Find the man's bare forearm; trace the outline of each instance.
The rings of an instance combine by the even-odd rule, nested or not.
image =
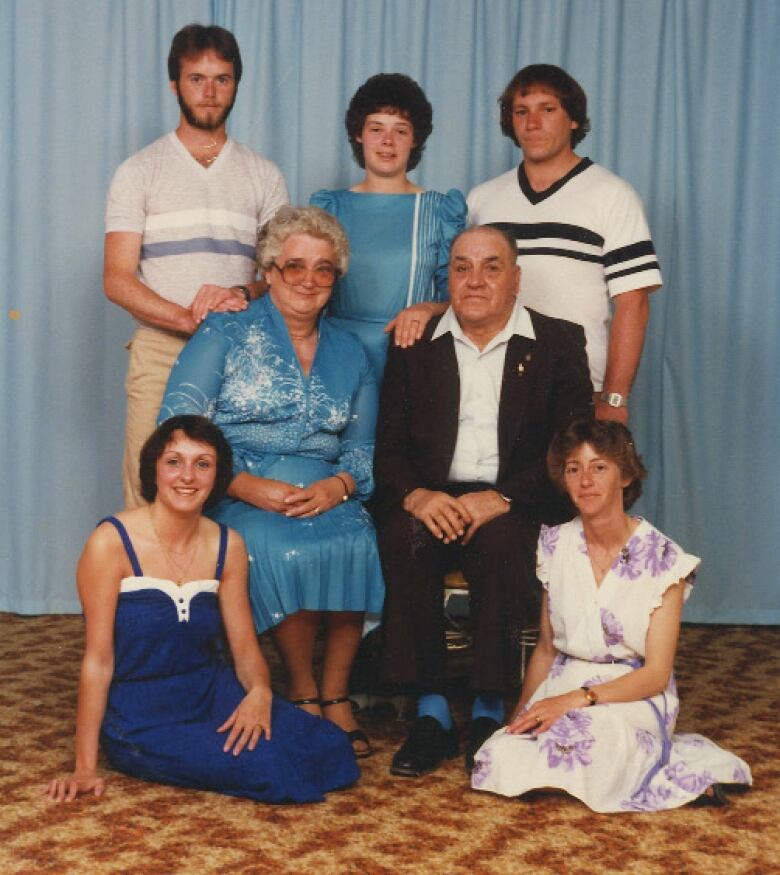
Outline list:
[[[615,310],[610,329],[607,366],[604,384],[604,391],[619,393],[626,396],[630,393],[641,358],[649,312],[648,293],[644,288],[619,295],[616,300]]]
[[[130,313],[136,319],[164,330],[187,336],[193,334],[197,327],[190,310],[163,298],[133,276],[129,277],[104,272],[104,291],[107,298]]]

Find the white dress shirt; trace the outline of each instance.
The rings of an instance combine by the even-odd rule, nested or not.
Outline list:
[[[517,300],[506,325],[481,351],[463,332],[451,307],[445,312],[432,335],[432,341],[450,331],[453,337],[460,377],[460,397],[457,440],[449,474],[450,482],[483,482],[495,485],[499,465],[498,442],[498,414],[503,372],[508,341],[515,334],[535,340],[533,325],[526,309]]]

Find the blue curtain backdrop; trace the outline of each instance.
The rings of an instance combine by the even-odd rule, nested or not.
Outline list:
[[[123,159],[177,124],[176,104],[167,87],[165,61],[172,33],[192,20],[222,24],[236,33],[246,63],[230,133],[280,164],[297,203],[319,188],[352,185],[359,177],[343,134],[343,109],[356,86],[375,71],[404,71],[420,81],[435,107],[435,127],[415,179],[430,188],[469,187],[518,163],[518,151],[499,133],[496,97],[519,66],[542,61],[564,65],[589,94],[592,132],[578,150],[627,178],[643,196],[665,276],[665,288],[653,298],[650,330],[632,407],[632,422],[651,474],[640,510],[704,561],[700,585],[685,614],[693,622],[780,623],[776,547],[780,531],[775,508],[780,489],[780,343],[780,123],[780,3],[768,0],[231,0],[0,0],[0,333],[2,420],[0,424],[0,610],[33,613],[78,611],[73,569],[82,544],[97,518],[120,507],[119,468],[123,432],[125,351],[132,320],[103,297],[101,285],[104,196],[113,171]]]

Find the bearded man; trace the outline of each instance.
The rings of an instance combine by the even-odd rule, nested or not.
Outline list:
[[[226,121],[234,103],[242,71],[239,48],[232,33],[220,27],[190,24],[174,35],[168,59],[170,87],[180,106],[179,127],[128,158],[114,174],[107,201],[103,284],[106,297],[132,314],[138,325],[128,346],[127,403],[123,480],[125,504],[128,509],[142,504],[138,476],[140,448],[154,429],[169,372],[185,342],[210,311],[242,310],[264,288],[257,276],[256,249],[257,232],[290,197],[279,167],[227,136]]]

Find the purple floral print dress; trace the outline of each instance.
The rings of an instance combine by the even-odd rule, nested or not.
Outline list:
[[[535,788],[551,787],[564,790],[598,812],[651,811],[678,807],[700,796],[712,783],[753,783],[748,765],[699,734],[673,734],[680,705],[673,675],[663,693],[637,702],[598,705],[570,711],[539,737],[511,735],[501,728],[479,750],[471,780],[474,788],[514,797]],[[700,559],[687,553],[647,522],[642,519],[598,587],[587,551],[580,518],[555,528],[542,527],[537,554],[537,573],[548,594],[549,613],[557,655],[548,674],[528,703],[613,679],[642,666],[649,620],[667,588],[684,579],[686,600],[691,592]]]

